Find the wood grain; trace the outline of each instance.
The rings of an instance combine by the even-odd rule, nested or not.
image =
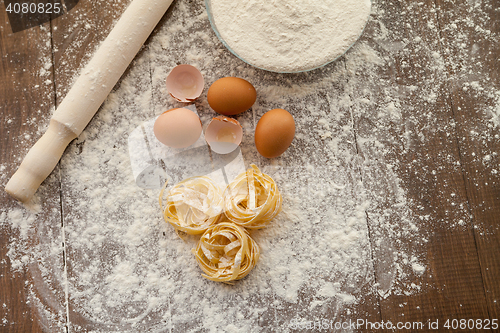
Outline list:
[[[450,97],[449,104],[457,124],[457,137],[461,166],[468,203],[468,207],[474,228],[474,240],[479,257],[480,269],[489,318],[498,318],[500,314],[500,305],[497,300],[500,296],[500,285],[498,281],[500,274],[500,257],[494,253],[500,253],[500,233],[493,231],[498,229],[500,218],[500,185],[498,173],[500,162],[500,130],[489,121],[494,115],[490,110],[495,107],[495,98],[490,94],[492,90],[500,91],[500,77],[499,72],[500,46],[498,42],[492,42],[492,35],[500,33],[500,3],[496,1],[485,2],[478,5],[477,10],[473,10],[464,4],[458,5],[449,1],[438,1],[441,14],[439,18],[443,25],[463,22],[463,17],[467,17],[471,22],[460,27],[466,37],[458,41],[453,30],[443,30],[442,35],[443,44],[449,50],[445,56],[450,62],[460,66],[447,66],[451,77],[458,78],[449,84]],[[477,89],[474,83],[478,83]]]
[[[53,21],[55,27],[53,35],[55,78],[57,99],[57,105],[62,101],[72,84],[99,45],[107,36],[120,16],[131,1],[97,3],[90,1],[80,1],[70,13]],[[75,302],[73,294],[82,290],[72,288],[72,281],[78,279],[80,271],[74,273],[75,267],[81,265],[83,255],[72,246],[75,241],[71,233],[67,231],[66,227],[74,229],[74,219],[78,218],[73,214],[73,204],[77,204],[73,199],[75,195],[65,180],[66,178],[63,165],[61,193],[62,197],[62,204],[63,224],[66,241],[67,267],[69,285],[68,298],[68,313],[69,323],[68,328],[70,332],[86,332],[90,330],[104,330],[109,327],[92,321],[89,317],[84,314]],[[79,147],[76,151],[84,149],[85,139],[77,138],[72,146],[68,147],[68,155],[75,153],[74,147]],[[93,118],[87,127],[92,127],[97,120]],[[106,254],[102,252],[102,261],[106,258]]]
[[[350,170],[343,199],[354,209],[366,195],[371,205],[363,212],[366,216],[367,247],[366,284],[360,285],[365,277],[342,281],[344,285],[354,284],[352,293],[364,301],[340,308],[341,303],[332,298],[311,311],[303,305],[313,301],[313,290],[305,288],[298,293],[300,301],[285,308],[273,305],[273,296],[256,300],[254,305],[269,309],[260,316],[259,325],[263,331],[285,331],[290,319],[297,315],[340,320],[364,319],[371,322],[416,322],[425,324],[438,319],[442,325],[446,319],[500,319],[500,258],[500,169],[500,120],[496,111],[500,98],[494,93],[500,91],[500,42],[500,2],[492,0],[474,2],[443,0],[407,1],[376,0],[370,23],[356,47],[374,51],[375,55],[351,51],[326,70],[342,74],[309,100],[315,111],[303,132],[313,131],[320,114],[331,126],[331,135],[339,140],[335,143],[353,160],[345,160],[319,138],[309,143],[304,141],[282,160],[283,165],[300,165],[301,161],[317,166],[327,165],[331,174],[342,167]],[[52,249],[55,255],[42,259],[36,250],[29,260],[46,268],[52,279],[42,279],[39,265],[28,265],[22,270],[14,270],[6,251],[20,238],[19,230],[5,224],[0,224],[0,306],[0,332],[88,332],[94,330],[148,330],[120,320],[135,311],[116,307],[114,321],[100,323],[84,312],[79,301],[85,298],[85,289],[78,284],[89,261],[100,257],[103,265],[129,253],[119,253],[119,247],[111,244],[99,249],[82,250],[77,244],[79,232],[85,231],[85,209],[77,205],[85,196],[74,189],[66,159],[84,164],[78,156],[103,135],[99,131],[113,131],[113,122],[127,122],[119,116],[124,109],[144,112],[131,94],[117,103],[112,97],[90,123],[83,137],[71,144],[62,163],[43,184],[37,199],[41,208],[27,241],[35,249]],[[69,13],[43,25],[12,34],[5,13],[0,14],[0,89],[2,97],[0,131],[1,184],[5,184],[27,151],[42,133],[38,130],[65,95],[75,78],[130,1],[80,1]],[[150,40],[113,91],[120,89],[122,83],[137,94],[151,93],[154,99],[167,103],[168,96],[162,96],[163,82],[140,74],[145,71],[153,74],[152,66],[166,66],[147,54],[147,48],[160,41]],[[183,317],[167,304],[170,320],[164,327],[180,333],[202,324],[199,317],[193,322],[172,322],[172,316]],[[307,75],[276,75],[275,84],[309,83]],[[185,55],[171,44],[163,50],[172,55],[169,66]],[[176,1],[166,17],[170,19],[181,6],[199,6],[193,2]],[[1,205],[13,210],[19,205],[1,191]],[[125,133],[116,133],[115,146],[122,147],[127,145]],[[329,102],[347,93],[350,100],[340,107]],[[360,54],[379,57],[365,62],[353,56]],[[321,199],[335,207],[339,198],[332,196]],[[40,302],[53,316],[48,321],[45,313],[39,313]],[[158,104],[153,103],[147,117],[158,113]],[[325,181],[338,181],[334,176],[321,174]],[[112,155],[114,147],[98,153]],[[305,117],[308,111],[291,109]],[[110,170],[111,177],[118,180],[120,175]],[[319,78],[325,74],[319,70],[312,73]],[[230,55],[222,52],[219,61]],[[243,66],[230,70],[236,74]],[[353,87],[348,93],[342,87]],[[42,234],[52,235],[48,241]],[[100,282],[104,276],[94,276]]]
[[[6,14],[3,10],[0,14],[0,32],[1,50],[0,84],[2,103],[1,107],[2,119],[0,126],[0,155],[2,167],[1,181],[4,187],[7,180],[28,150],[41,134],[38,130],[40,123],[44,124],[49,117],[54,106],[54,90],[51,60],[52,56],[50,44],[51,37],[50,24],[16,33],[12,33]],[[36,269],[23,268],[15,270],[7,254],[10,242],[15,243],[19,235],[19,230],[3,223],[0,229],[0,254],[1,258],[0,275],[0,300],[3,305],[0,310],[4,321],[1,327],[1,332],[23,332],[64,331],[65,320],[64,301],[64,290],[61,285],[46,285]],[[57,170],[42,187],[38,201],[40,211],[37,221],[29,232],[29,240],[25,240],[31,246],[39,248],[46,245],[40,243],[38,235],[52,233],[56,236],[60,234],[60,204],[58,172]],[[40,258],[39,253],[35,253],[26,260],[32,263],[42,259],[45,264],[41,265],[47,268],[51,273],[64,271],[63,256],[61,250],[49,258]],[[8,207],[12,210],[23,209],[18,203],[1,190],[0,197],[2,208]],[[43,305],[56,315],[51,319],[44,318],[44,314],[38,313],[36,303],[41,299],[51,299],[53,303]],[[61,241],[55,236],[54,242]]]
[[[470,196],[462,168],[456,166],[465,164],[459,139],[460,131],[453,126],[455,121],[459,122],[450,103],[453,97],[448,81],[442,77],[452,76],[435,63],[435,57],[450,47],[445,39],[440,44],[440,28],[443,23],[436,13],[456,11],[455,3],[445,8],[437,8],[434,1],[401,3],[387,2],[380,4],[384,14],[380,23],[390,31],[399,32],[393,39],[404,41],[404,45],[387,45],[383,39],[367,41],[382,51],[400,48],[395,57],[386,59],[391,64],[377,76],[383,82],[382,89],[377,89],[372,77],[359,73],[359,89],[353,92],[354,98],[362,98],[363,85],[370,86],[371,98],[375,100],[374,107],[354,110],[354,121],[357,135],[364,138],[373,136],[390,148],[382,151],[377,145],[358,144],[365,164],[379,163],[381,170],[387,165],[397,165],[397,172],[403,181],[414,216],[429,216],[428,224],[423,224],[429,238],[422,234],[420,239],[412,239],[411,235],[402,236],[395,248],[413,251],[417,257],[425,258],[428,270],[420,276],[411,272],[408,284],[415,282],[422,285],[422,290],[413,296],[384,296],[381,300],[382,319],[386,322],[420,322],[427,325],[428,321],[469,318],[494,318],[488,310],[482,275],[473,222],[469,215]],[[390,234],[397,230],[398,224],[405,223],[389,196],[385,195],[373,198],[376,203],[375,209],[367,211],[374,254],[376,276],[378,282],[386,280],[387,270],[391,268],[384,255],[385,248],[379,244],[386,244]],[[380,106],[388,103],[388,98],[394,98],[402,107],[401,119],[396,121],[384,121],[373,116]],[[387,175],[363,174],[363,182],[375,189],[383,183]],[[386,94],[391,86],[398,89],[392,94]],[[466,226],[457,230],[454,226],[458,223]],[[475,146],[474,151],[481,151],[483,147]],[[407,88],[416,89],[413,94]],[[487,207],[495,207],[491,202]],[[427,98],[434,95],[431,101]],[[476,127],[468,126],[469,130]]]

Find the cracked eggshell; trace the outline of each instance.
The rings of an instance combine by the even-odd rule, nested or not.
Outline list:
[[[182,64],[173,68],[167,77],[166,83],[167,89],[172,97],[178,101],[183,102],[192,102],[200,96],[204,87],[204,80],[202,74],[196,67],[186,64]]]
[[[202,125],[198,115],[189,109],[183,108],[176,108],[163,112],[156,120],[153,127],[154,134],[159,141],[165,145],[174,148],[185,148],[195,143],[201,135],[202,129]]]
[[[219,116],[212,119],[205,131],[205,138],[211,149],[218,154],[228,154],[235,150],[241,142],[243,134],[243,128],[237,120],[223,116]]]

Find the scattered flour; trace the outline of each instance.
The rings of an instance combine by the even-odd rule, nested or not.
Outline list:
[[[337,62],[312,72],[293,75],[263,72],[245,64],[228,53],[212,32],[203,6],[198,2],[176,1],[165,20],[81,136],[70,145],[62,158],[59,171],[52,174],[37,193],[38,207],[31,210],[9,205],[0,207],[0,228],[12,227],[16,230],[9,242],[8,258],[12,269],[17,272],[28,271],[28,296],[46,331],[58,330],[97,332],[183,332],[196,331],[219,332],[288,332],[291,320],[367,318],[380,298],[418,293],[423,288],[419,278],[428,273],[424,249],[429,236],[421,232],[432,222],[461,228],[470,222],[467,211],[458,195],[448,199],[455,205],[451,216],[428,210],[405,192],[408,174],[418,181],[458,167],[455,159],[443,151],[443,163],[434,170],[422,169],[418,161],[412,157],[416,147],[429,143],[437,132],[454,130],[453,124],[445,125],[424,109],[426,105],[439,103],[442,90],[448,80],[447,68],[459,62],[446,60],[433,41],[422,38],[412,28],[413,40],[403,39],[399,30],[384,25],[389,19],[383,9],[375,7],[362,40]],[[190,251],[194,244],[194,237],[182,241],[163,220],[157,202],[158,191],[136,187],[127,152],[127,135],[144,121],[180,104],[169,97],[164,82],[168,69],[179,63],[190,63],[201,69],[208,86],[220,77],[233,75],[246,78],[257,87],[258,99],[252,110],[237,117],[245,130],[242,151],[246,164],[254,163],[275,179],[283,194],[283,210],[270,227],[252,233],[262,249],[260,261],[248,277],[232,286],[210,282],[203,278]],[[253,144],[253,132],[256,122],[263,113],[274,107],[284,107],[294,115],[297,125],[296,139],[283,158],[270,161],[259,156]],[[410,85],[384,85],[383,91],[370,91],[387,77],[379,73],[391,73],[395,57],[404,57],[413,52],[420,54],[429,64],[425,74],[412,72],[411,65],[401,60],[402,68],[422,80]],[[498,110],[500,100],[493,86],[460,72],[457,82],[469,82],[468,89],[482,96],[494,96]],[[64,62],[77,52],[89,28],[82,17],[82,26],[73,26],[76,39],[67,49]],[[196,105],[204,125],[213,115],[203,94]],[[49,59],[42,59],[40,76],[49,79]],[[406,13],[410,27],[421,19],[408,8]],[[498,157],[489,151],[481,161],[490,164]],[[62,82],[71,81],[70,74],[62,72]],[[422,109],[408,110],[409,105],[422,105]],[[427,29],[435,29],[436,21],[429,21]],[[61,181],[62,203],[59,198],[58,177]],[[462,22],[446,27],[457,31]],[[485,38],[496,38],[491,32]]]
[[[413,262],[412,267],[416,274],[421,275],[425,272],[425,266],[422,265],[418,263],[414,263]]]

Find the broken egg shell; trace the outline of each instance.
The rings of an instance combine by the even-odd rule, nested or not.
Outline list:
[[[205,138],[212,151],[218,154],[228,154],[232,152],[240,145],[243,134],[243,128],[237,120],[223,116],[219,116],[212,119],[205,131]]]
[[[173,68],[167,77],[166,86],[169,93],[173,98],[180,102],[192,102],[200,96],[204,87],[204,80],[200,71],[194,66],[185,64],[181,64]]]

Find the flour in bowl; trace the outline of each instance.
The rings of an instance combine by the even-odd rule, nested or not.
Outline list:
[[[313,69],[332,61],[343,54],[360,36],[370,15],[371,5],[371,0],[312,0],[308,1],[292,0],[251,0],[247,1],[211,0],[210,4],[213,17],[213,23],[221,36],[229,47],[240,57],[254,66],[276,72],[295,72]]]

